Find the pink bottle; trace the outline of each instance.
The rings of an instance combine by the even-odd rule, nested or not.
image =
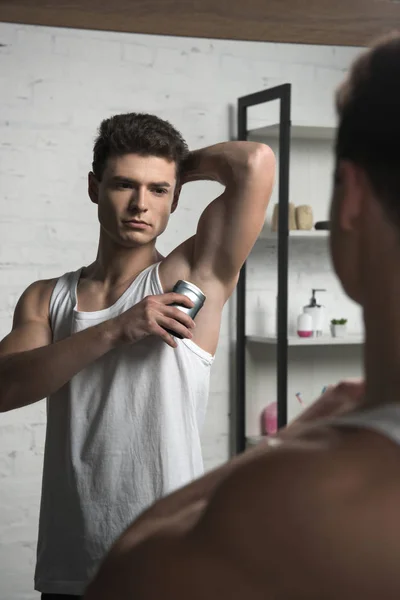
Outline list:
[[[277,431],[277,403],[273,402],[266,407],[263,411],[261,417],[261,427],[263,435],[274,435]]]

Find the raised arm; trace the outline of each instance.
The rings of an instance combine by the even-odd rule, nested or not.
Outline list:
[[[225,186],[224,192],[209,204],[199,219],[196,234],[177,247],[163,262],[160,268],[160,279],[165,290],[172,289],[177,279],[187,279],[200,287],[206,296],[206,302],[196,318],[197,326],[192,340],[211,354],[215,353],[218,341],[223,306],[233,292],[236,285],[241,267],[248,256],[264,224],[266,210],[270,199],[275,175],[275,158],[271,149],[266,145],[252,142],[227,142],[191,152],[184,167],[181,179],[182,184],[200,180],[214,180]]]
[[[202,279],[212,278],[222,283],[230,292],[233,283],[262,229],[273,186],[275,174],[275,158],[271,149],[264,144],[249,142],[226,142],[193,152],[189,155],[183,177],[184,182],[208,179],[215,180],[225,186],[225,191],[205,209],[199,221],[194,241],[191,270]]]

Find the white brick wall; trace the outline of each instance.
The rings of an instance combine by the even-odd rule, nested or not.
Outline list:
[[[153,112],[172,121],[183,133],[192,148],[228,139],[233,133],[231,110],[239,96],[285,82],[293,82],[293,120],[321,123],[333,123],[332,91],[355,55],[356,49],[236,42],[68,30],[0,24],[0,89],[0,336],[8,332],[16,299],[27,285],[38,278],[53,276],[78,267],[93,258],[98,232],[95,209],[86,196],[86,176],[90,167],[93,138],[100,120],[116,112],[133,110]],[[34,406],[0,416],[0,600],[29,600],[37,597],[32,588],[45,421],[44,402]],[[231,304],[225,311],[220,345],[213,372],[210,404],[203,440],[206,467],[211,467],[226,459],[228,452],[229,366],[232,349],[230,332],[234,308]],[[172,218],[169,228],[160,242],[160,249],[165,252],[193,232],[201,211],[218,190],[217,185],[194,184],[184,192],[180,209]],[[263,108],[251,112],[252,123],[259,124],[267,117]],[[306,254],[295,259],[304,271],[315,265]],[[267,289],[273,273],[270,269],[257,289]],[[261,268],[266,255],[254,253]],[[322,180],[321,189],[330,184]],[[303,304],[304,295],[295,304]],[[303,281],[308,290],[311,282]],[[326,209],[326,193],[323,202]]]

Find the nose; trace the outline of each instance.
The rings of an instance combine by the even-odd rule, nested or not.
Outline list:
[[[129,207],[130,211],[135,212],[144,213],[148,211],[146,200],[146,191],[144,186],[139,186],[141,187],[137,188],[131,196],[130,203]]]

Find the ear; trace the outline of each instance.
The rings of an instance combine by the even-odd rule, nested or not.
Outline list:
[[[98,204],[99,187],[99,183],[96,178],[93,172],[89,172],[88,177],[88,194],[91,200],[94,204]]]
[[[174,196],[171,208],[171,214],[175,211],[178,205],[181,191],[182,187],[182,185],[178,183],[176,186],[174,194]]]
[[[362,169],[357,165],[349,161],[340,161],[337,166],[336,179],[336,187],[339,198],[339,204],[336,208],[337,212],[337,223],[342,231],[353,232],[359,229],[363,198],[365,198],[365,187],[367,183],[365,175]]]

